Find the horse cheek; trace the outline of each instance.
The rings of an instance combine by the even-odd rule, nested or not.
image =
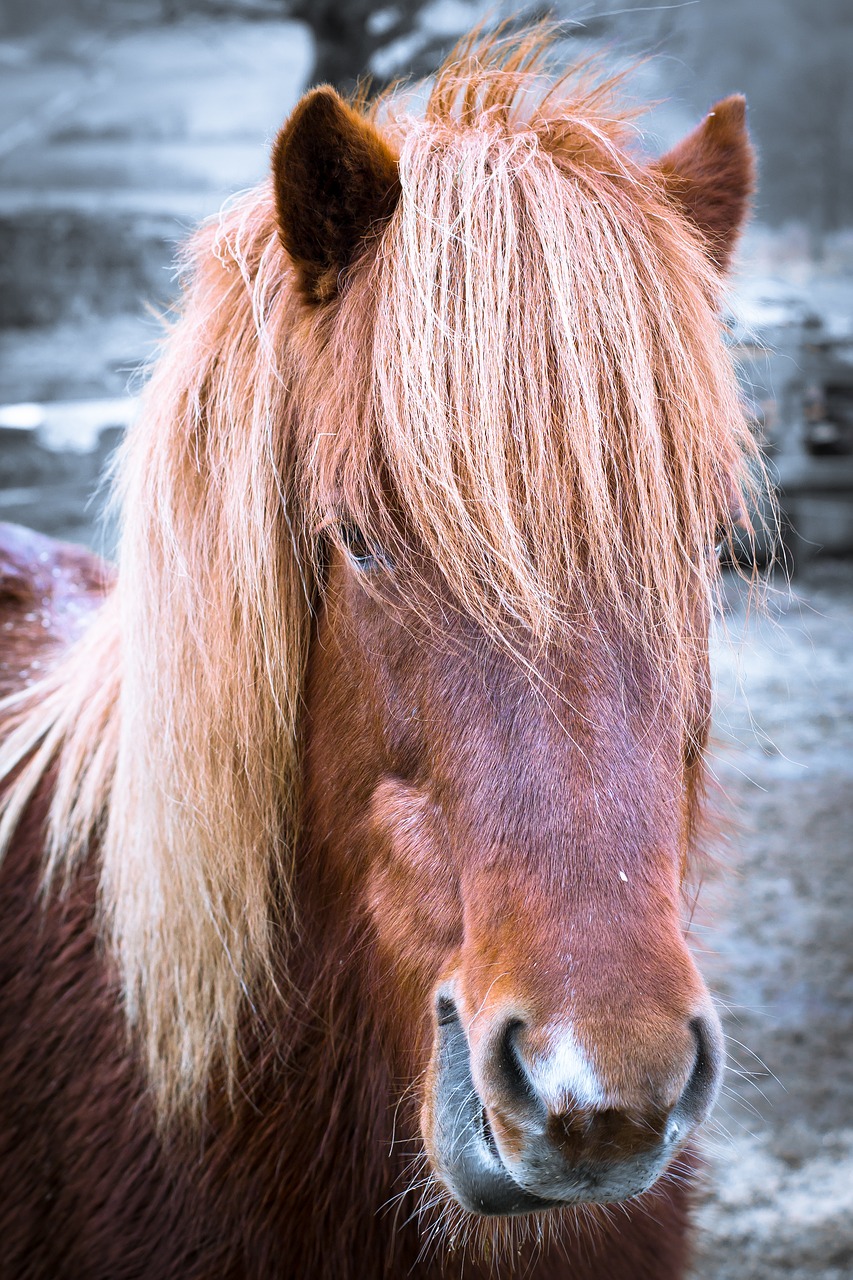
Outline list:
[[[394,1005],[409,1011],[429,1008],[428,994],[461,942],[462,910],[458,878],[447,854],[440,815],[425,792],[390,778],[378,785],[371,804],[369,823],[371,846],[365,894],[367,910],[374,933],[377,964],[383,971]]]

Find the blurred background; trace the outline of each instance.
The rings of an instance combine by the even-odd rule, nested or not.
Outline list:
[[[717,98],[744,91],[760,159],[760,188],[754,219],[739,253],[727,322],[748,405],[779,489],[793,583],[771,579],[768,610],[747,629],[744,595],[730,582],[725,622],[735,646],[715,640],[717,706],[712,771],[736,815],[691,922],[692,936],[725,1006],[732,1072],[708,1145],[712,1171],[702,1200],[696,1280],[850,1280],[853,1266],[853,606],[853,0],[592,0],[557,8],[566,59],[602,49],[616,66],[634,64],[629,93],[654,105],[642,122],[648,151],[663,151],[696,123]],[[100,523],[99,476],[134,409],[143,364],[161,336],[160,316],[174,298],[176,245],[229,196],[264,177],[272,138],[304,88],[325,80],[348,90],[367,72],[379,86],[400,75],[425,75],[487,9],[479,0],[400,0],[0,0],[0,520],[18,521],[111,553],[114,532]],[[542,13],[490,4],[489,14],[522,20]]]
[[[371,0],[1,0],[0,28],[0,518],[25,520],[60,535],[111,546],[96,530],[97,505],[85,504],[107,452],[134,405],[125,398],[134,373],[159,336],[156,315],[173,299],[173,250],[194,224],[265,174],[270,140],[308,84],[327,81],[347,90],[366,74],[379,86],[398,76],[425,75],[487,9],[482,0],[408,0],[379,6]],[[716,99],[734,91],[746,92],[761,163],[760,191],[752,225],[740,255],[731,326],[748,400],[775,467],[791,529],[788,549],[798,559],[853,550],[853,153],[853,0],[651,0],[591,0],[560,10],[566,59],[603,49],[617,66],[641,59],[628,89],[638,102],[656,103],[643,122],[648,150],[662,150],[694,125]],[[535,16],[500,4],[488,6],[495,18]]]

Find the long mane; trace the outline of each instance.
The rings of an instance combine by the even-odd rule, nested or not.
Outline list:
[[[5,799],[0,840],[5,845],[42,778],[53,770],[46,876],[67,880],[94,846],[100,862],[102,918],[118,962],[130,1022],[137,1030],[162,1114],[200,1105],[214,1063],[234,1080],[239,1012],[261,983],[273,984],[292,925],[291,885],[299,822],[300,704],[325,530],[350,519],[403,565],[414,530],[420,557],[438,566],[456,603],[500,644],[518,627],[543,645],[587,622],[597,602],[606,599],[688,695],[697,656],[689,603],[714,591],[713,546],[733,496],[748,487],[754,452],[716,312],[720,281],[695,232],[669,201],[653,169],[634,153],[634,127],[614,103],[614,86],[584,75],[543,77],[544,36],[513,43],[488,38],[450,57],[417,115],[407,94],[371,108],[399,151],[402,198],[387,228],[354,269],[339,301],[311,314],[301,302],[277,231],[271,189],[265,183],[200,231],[188,250],[183,303],[120,455],[117,491],[122,514],[118,583],[91,630],[40,684],[6,701],[2,775],[20,770]]]

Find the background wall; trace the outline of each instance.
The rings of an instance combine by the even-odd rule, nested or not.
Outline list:
[[[853,135],[853,4],[846,0],[687,0],[683,3],[648,5],[641,0],[597,1],[555,8],[573,24],[579,37],[602,39],[661,55],[657,70],[662,90],[695,115],[722,93],[748,92],[752,126],[762,154],[762,186],[758,216],[775,227],[797,218],[822,234],[853,225],[853,149],[844,142]],[[55,44],[77,25],[105,32],[138,24],[175,25],[188,17],[255,21],[289,17],[303,21],[311,32],[317,62],[312,77],[347,87],[370,66],[381,75],[427,71],[443,48],[488,6],[457,0],[382,5],[365,0],[126,0],[5,0],[0,13],[0,39],[50,34]]]

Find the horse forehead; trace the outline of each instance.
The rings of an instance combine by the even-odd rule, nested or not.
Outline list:
[[[562,667],[552,660],[541,670],[525,668],[511,655],[503,655],[488,668],[456,662],[435,706],[432,768],[449,782],[448,793],[459,794],[459,821],[467,828],[467,816],[476,811],[483,838],[491,831],[499,845],[512,832],[512,845],[565,839],[570,827],[611,833],[630,828],[639,841],[653,839],[653,827],[671,822],[679,791],[683,720],[678,702],[648,671],[633,669],[625,655],[591,651],[567,656]]]
[[[444,631],[427,646],[413,642],[410,662],[398,670],[407,670],[426,690],[434,689],[453,709],[449,724],[472,722],[482,732],[492,731],[499,737],[536,733],[543,741],[553,739],[590,745],[610,741],[612,746],[626,748],[639,732],[647,741],[668,737],[681,724],[678,690],[632,640],[598,627],[575,628],[545,652],[523,643],[515,649],[465,628],[449,639]]]
[[[379,685],[378,715],[394,739],[414,733],[430,741],[434,760],[458,776],[465,772],[482,773],[484,762],[491,762],[514,789],[535,773],[563,772],[570,758],[600,778],[617,766],[647,769],[653,756],[667,745],[668,764],[679,747],[682,719],[677,688],[665,679],[639,643],[617,626],[605,602],[577,614],[577,620],[548,646],[536,645],[522,628],[508,621],[504,637],[489,636],[470,614],[455,606],[436,566],[426,573],[420,565],[414,592],[404,576],[392,587],[389,601],[377,601],[357,590],[342,596],[347,625],[338,629],[349,642],[360,633],[368,678]],[[333,646],[319,656],[332,675],[341,670],[338,650]],[[523,751],[524,770],[513,769],[511,761]]]

